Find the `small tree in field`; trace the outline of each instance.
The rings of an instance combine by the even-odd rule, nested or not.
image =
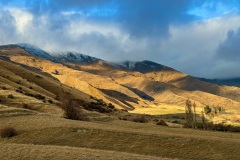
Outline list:
[[[89,119],[85,113],[84,112],[83,108],[81,108],[81,105],[78,99],[74,99],[69,93],[69,95],[65,94],[61,95],[60,94],[57,98],[61,103],[62,101],[61,108],[63,109],[64,113],[64,117],[68,119],[77,120],[88,121]]]
[[[207,127],[205,118],[204,113],[204,111],[202,111],[202,123],[203,129],[206,129]]]
[[[185,108],[186,118],[185,117],[186,121],[186,126],[189,127],[193,127],[191,128],[195,127],[193,125],[193,115],[192,106],[192,102],[190,100],[186,100],[185,104]]]
[[[193,105],[194,115],[194,128],[197,128],[197,124],[196,113],[196,103],[194,101]]]
[[[65,117],[68,119],[77,120],[86,121],[90,120],[89,119],[85,113],[84,112],[82,108],[81,109],[77,101],[73,99],[71,99],[65,103],[62,104],[62,109],[63,109],[65,113]]]

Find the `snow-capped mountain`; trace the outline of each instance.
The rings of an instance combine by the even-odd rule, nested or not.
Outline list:
[[[41,58],[55,62],[57,62],[57,60],[55,58],[45,51],[33,45],[24,43],[19,43],[21,44],[17,44],[18,46],[31,54],[37,57]]]
[[[173,70],[172,68],[168,67],[165,66],[151,61],[143,60],[145,61],[135,61],[137,62],[131,61],[125,61],[121,63],[118,63],[118,65],[128,70],[131,70],[140,72],[144,73],[152,71],[163,70]]]
[[[55,62],[62,62],[60,61],[66,62],[83,63],[88,63],[96,61],[100,59],[83,54],[75,52],[68,52],[70,51],[64,52],[47,52],[33,45],[24,43],[19,43],[21,44],[17,44],[18,46],[31,54],[40,58],[41,58]]]
[[[114,68],[128,70],[137,71],[143,73],[154,71],[163,70],[173,70],[173,69],[157,63],[150,61],[145,60],[143,61],[126,61],[119,63],[114,63],[105,61],[98,58],[75,52],[68,52],[70,51],[62,52],[53,52],[49,53],[33,45],[24,43],[19,43],[21,44],[17,44],[18,46],[31,54],[44,59],[59,63],[64,62],[80,63],[85,64],[95,62],[99,62],[99,64],[107,64],[114,67]]]
[[[88,63],[93,62],[99,60],[100,60],[100,59],[93,57],[83,54],[75,52],[62,52],[58,53],[52,53],[57,60],[61,62],[64,61],[62,62],[67,62],[82,63]]]

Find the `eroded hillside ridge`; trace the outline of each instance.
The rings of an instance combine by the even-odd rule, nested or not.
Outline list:
[[[74,52],[54,53],[49,53],[38,48],[27,44],[20,44],[16,45],[0,46],[1,59],[8,59],[16,64],[20,64],[24,67],[29,67],[54,78],[60,82],[71,88],[75,88],[83,93],[102,99],[108,103],[112,103],[118,108],[123,108],[129,110],[141,107],[151,107],[162,103],[176,105],[183,105],[187,99],[194,101],[200,107],[207,105],[213,106],[216,105],[223,106],[229,109],[239,109],[240,103],[240,94],[239,96],[240,89],[236,87],[222,86],[202,81],[166,66],[150,61],[132,62],[128,61],[121,63],[114,63],[105,61],[101,59]]]

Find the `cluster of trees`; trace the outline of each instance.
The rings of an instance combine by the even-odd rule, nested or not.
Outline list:
[[[225,109],[222,107],[216,106],[218,107],[212,107],[208,106],[208,105],[204,107],[202,112],[201,113],[201,122],[198,122],[197,120],[196,107],[195,101],[193,104],[190,100],[186,100],[185,105],[185,109],[186,115],[185,119],[186,119],[185,127],[188,128],[193,128],[204,129],[221,131],[236,132],[240,132],[240,127],[238,127],[230,125],[219,124],[215,124],[212,122],[207,122],[205,116],[206,115],[208,115],[210,117],[215,115],[221,113],[225,112]]]
[[[209,107],[208,105],[204,107],[204,111],[201,112],[201,121],[203,122],[199,123],[197,120],[196,107],[197,107],[195,102],[191,102],[190,100],[186,100],[185,104],[186,122],[185,127],[190,128],[201,128],[206,129],[208,128],[208,124],[206,122],[205,114],[209,114],[211,113],[216,114],[225,111],[225,109],[221,107]]]
[[[225,112],[225,109],[224,108],[219,106],[215,107],[213,107],[215,106],[211,107],[207,105],[204,107],[204,113],[207,114],[211,114],[209,113],[216,115],[219,113],[221,113]]]

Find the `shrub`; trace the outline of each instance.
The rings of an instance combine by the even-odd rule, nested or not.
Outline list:
[[[41,100],[45,100],[45,96],[42,96],[41,94],[38,94],[34,95],[35,98]]]
[[[79,108],[77,103],[73,100],[69,100],[69,101],[62,104],[62,109],[64,110],[65,118],[69,119],[76,120],[88,121],[89,119],[85,113],[84,114],[83,109]]]
[[[155,124],[157,125],[168,126],[164,120],[160,120],[160,121]]]
[[[2,91],[3,90],[7,90],[7,89],[5,86],[1,86]]]
[[[151,120],[145,115],[137,115],[133,117],[133,122],[146,123],[147,123]]]
[[[54,102],[52,100],[48,100],[48,102],[52,104]]]
[[[99,99],[101,100],[95,100],[98,102],[89,102],[91,103],[87,105],[83,105],[83,102],[79,103],[81,104],[81,106],[85,107],[83,108],[87,110],[96,111],[102,113],[110,113],[116,111],[115,106],[111,104],[112,103],[106,104],[103,100]]]
[[[10,94],[6,97],[13,99],[15,97],[11,94]]]
[[[109,108],[114,109],[116,107],[110,103],[108,105]]]
[[[1,134],[1,137],[6,138],[12,137],[17,135],[17,134],[16,130],[12,127],[6,127],[0,130]]]
[[[179,121],[177,120],[172,120],[169,122],[174,123],[179,123]]]
[[[219,124],[221,123],[217,124],[212,123],[214,122],[210,122],[205,124],[201,123],[197,123],[196,125],[197,127],[195,128],[200,129],[204,129],[217,131],[228,132],[240,132],[240,127],[229,125]],[[188,128],[192,128],[191,127],[186,125],[186,124],[182,127]]]
[[[65,110],[65,114],[66,118],[74,120],[89,121],[89,119],[85,113],[84,114],[83,109],[75,107],[67,107],[67,110]]]
[[[204,107],[204,113],[206,114],[211,113],[212,110],[208,105]]]
[[[23,108],[28,109],[32,109],[32,107],[27,104],[23,104]]]
[[[205,127],[203,123],[196,123],[196,128],[199,129],[204,129]]]
[[[149,123],[147,122],[151,121],[151,117],[147,116],[149,115],[143,115],[145,114],[141,115],[130,114],[127,114],[123,115],[119,117],[117,117],[121,120],[131,121],[135,122],[144,123]]]
[[[20,89],[16,89],[15,91],[19,93],[23,93],[24,92]]]
[[[232,132],[240,132],[240,127],[236,127],[231,125],[215,124],[210,124],[212,125],[208,125],[208,129],[219,131]]]
[[[34,76],[37,78],[44,78],[38,75]]]

